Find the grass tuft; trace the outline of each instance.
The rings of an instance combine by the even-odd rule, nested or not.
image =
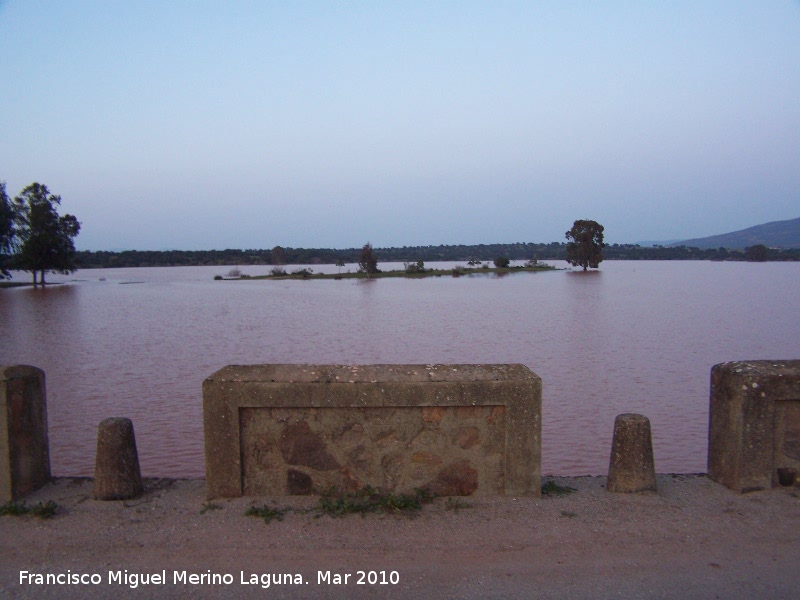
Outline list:
[[[0,506],[0,516],[16,516],[31,515],[43,519],[48,519],[54,516],[57,512],[59,507],[56,502],[50,500],[46,502],[40,502],[30,507],[26,506],[24,503],[10,502]]]
[[[203,515],[207,512],[216,510],[220,510],[224,507],[220,504],[211,502],[207,502],[201,506],[201,510],[200,510],[199,514]]]
[[[567,486],[562,486],[557,484],[551,480],[542,485],[541,490],[542,495],[562,496],[567,495],[573,493],[578,489]]]
[[[251,506],[245,513],[246,516],[256,516],[264,519],[265,523],[269,524],[274,519],[282,521],[285,514],[289,512],[289,507],[281,509],[273,508],[266,504],[261,507]]]
[[[327,515],[333,517],[339,517],[349,514],[359,514],[393,512],[409,514],[420,510],[424,504],[432,500],[435,496],[426,490],[416,489],[414,494],[404,494],[382,493],[377,489],[370,486],[366,487],[354,493],[341,493],[334,488],[321,496],[316,507],[320,515]]]
[[[27,506],[23,503],[19,503],[11,501],[0,506],[0,516],[19,516],[23,515],[28,514],[29,510]]]
[[[29,511],[31,515],[41,519],[48,519],[53,517],[59,509],[58,504],[54,501],[50,500],[46,502],[40,502],[31,507]]]

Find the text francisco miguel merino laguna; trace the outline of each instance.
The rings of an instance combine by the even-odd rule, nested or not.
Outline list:
[[[240,571],[238,582],[232,573],[213,573],[209,570],[204,573],[193,573],[185,571],[171,571],[171,578],[167,578],[167,570],[163,570],[159,573],[131,573],[126,570],[108,571],[105,579],[100,573],[74,573],[69,570],[63,573],[38,573],[21,570],[19,576],[19,585],[44,585],[51,586],[84,585],[124,585],[134,589],[142,585],[230,585],[237,583],[241,585],[257,585],[263,588],[268,588],[272,585],[300,585],[312,583],[319,585],[398,585],[400,578],[398,571],[356,571],[352,573],[324,571],[317,571],[316,581],[306,581],[301,574],[279,573],[247,573]]]

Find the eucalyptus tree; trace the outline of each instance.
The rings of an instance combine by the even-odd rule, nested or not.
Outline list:
[[[585,272],[588,268],[598,268],[599,264],[603,259],[602,250],[605,245],[603,241],[604,227],[595,221],[589,220],[576,220],[571,229],[565,234],[568,241],[566,251],[566,260],[574,266],[581,266]]]
[[[32,272],[34,285],[37,285],[37,273],[41,273],[41,284],[45,285],[45,273],[49,271],[65,274],[76,271],[74,239],[80,231],[80,224],[75,216],[68,214],[60,216],[57,209],[61,202],[61,197],[50,193],[46,185],[32,182],[14,200],[19,226],[17,233],[19,241],[19,250],[15,260],[15,265],[22,270]]]

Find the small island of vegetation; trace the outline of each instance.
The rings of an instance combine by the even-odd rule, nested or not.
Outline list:
[[[331,273],[314,273],[312,268],[303,267],[290,272],[285,270],[282,266],[273,267],[269,274],[254,276],[242,273],[238,268],[232,269],[226,276],[218,275],[213,278],[217,280],[247,280],[332,279],[336,280],[347,279],[369,279],[401,277],[408,278],[438,277],[447,276],[455,277],[484,274],[506,275],[511,273],[547,271],[557,270],[555,266],[539,262],[535,259],[531,259],[522,265],[512,266],[506,257],[498,257],[491,266],[488,262],[470,261],[464,266],[456,266],[444,269],[426,268],[422,260],[412,263],[405,263],[403,269],[383,270],[377,269],[377,262],[370,267],[365,267],[365,263],[359,263],[359,269],[354,271]]]

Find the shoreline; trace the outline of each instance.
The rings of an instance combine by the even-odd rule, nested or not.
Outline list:
[[[387,513],[339,517],[317,516],[310,510],[318,497],[242,498],[214,500],[221,508],[207,509],[204,479],[145,479],[145,493],[135,500],[102,502],[91,499],[92,478],[58,478],[26,498],[26,505],[53,499],[61,507],[53,519],[0,516],[0,595],[11,598],[72,597],[125,598],[176,597],[211,598],[340,598],[384,597],[391,598],[593,598],[620,595],[627,598],[718,597],[735,598],[792,597],[800,584],[796,558],[800,553],[800,488],[780,488],[740,495],[700,475],[659,475],[656,493],[614,494],[605,490],[606,477],[543,477],[557,485],[574,487],[576,492],[565,496],[521,497],[463,497],[456,504],[440,497],[411,517]],[[49,585],[19,584],[20,570],[36,573],[89,573],[103,576],[101,585]],[[108,583],[108,571],[133,574],[166,573],[168,581],[160,585]],[[199,574],[229,574],[230,584],[174,583],[174,571]],[[244,516],[248,506],[265,504],[292,508],[280,521]],[[397,583],[356,585],[357,571],[397,573]],[[304,584],[270,582],[270,589],[240,580],[270,574],[299,576]]]

